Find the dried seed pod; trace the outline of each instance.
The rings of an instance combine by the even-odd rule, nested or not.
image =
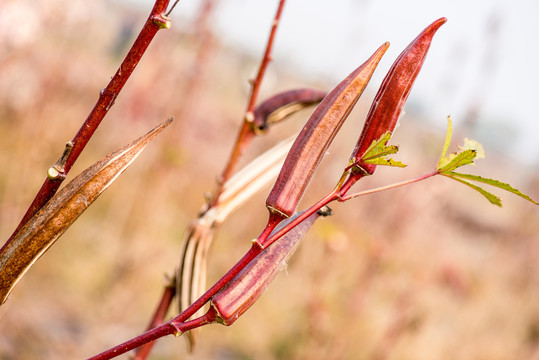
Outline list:
[[[294,213],[299,202],[308,184],[327,149],[368,83],[378,63],[390,44],[385,42],[367,61],[353,72],[330,92],[315,110],[298,136],[287,157],[273,188],[265,202],[271,214],[277,214],[281,217],[287,217]]]
[[[285,267],[288,260],[293,254],[303,237],[311,227],[319,216],[326,216],[331,214],[331,210],[327,206],[323,208],[306,219],[276,242],[264,250],[256,257],[222,289],[214,296],[212,297],[211,306],[217,314],[217,322],[221,323],[227,326],[232,324],[246,311],[254,304],[267,288],[276,275]],[[297,215],[282,222],[273,232],[274,234],[280,229],[300,214]]]
[[[107,156],[82,172],[63,188],[37,213],[25,224],[0,255],[0,304],[5,302],[11,290],[33,264],[67,229],[97,198],[135,159],[140,154],[147,144],[171,122],[171,118],[148,133],[119,150]]]
[[[355,163],[368,174],[372,174],[377,165],[361,163],[361,158],[372,142],[379,139],[386,131],[393,132],[414,82],[422,66],[433,37],[436,32],[447,20],[446,18],[440,18],[434,22],[421,32],[407,47],[399,56],[394,63],[384,79],[368,113],[364,127],[359,139],[351,156],[351,163]]]
[[[275,180],[283,164],[285,158],[291,147],[295,137],[293,136],[280,142],[253,160],[229,179],[225,183],[217,205],[215,207],[215,222],[222,223],[229,214],[239,207],[261,189],[268,184]]]
[[[297,89],[280,93],[266,100],[256,107],[254,114],[253,128],[257,132],[265,132],[270,125],[281,121],[288,116],[302,109],[320,102],[327,94],[326,92],[313,89]]]

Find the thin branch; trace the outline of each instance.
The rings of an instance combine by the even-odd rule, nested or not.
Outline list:
[[[252,124],[254,117],[254,111],[262,81],[268,65],[271,60],[271,53],[277,29],[284,5],[285,0],[280,0],[279,6],[274,19],[264,54],[256,77],[253,83],[247,106],[246,114],[227,164],[223,170],[218,182],[216,191],[211,204],[207,209],[208,210],[218,205],[226,181],[230,178],[239,159],[244,150],[254,135]],[[214,286],[196,302],[187,307],[181,314],[190,313],[183,320],[173,319],[179,323],[186,320],[198,311],[226,282],[223,282],[219,287]],[[206,1],[202,8],[203,9],[198,23],[200,28],[205,29],[205,24],[213,5],[213,1]],[[152,341],[139,350],[136,356],[136,360],[141,360],[146,359],[152,347],[154,342]],[[163,302],[167,300],[168,293],[164,292],[159,307]],[[178,1],[175,1],[166,15],[171,13]],[[204,45],[198,57],[204,58]],[[232,278],[236,274],[227,277],[228,273],[224,276],[226,281]],[[196,310],[190,314],[191,308]],[[176,296],[180,290],[177,288]],[[202,302],[201,298],[207,298]],[[244,267],[242,265],[238,272]],[[201,239],[194,239],[198,241]]]
[[[160,303],[155,311],[151,321],[147,328],[147,332],[148,331],[163,323],[167,312],[174,297],[176,293],[175,283],[175,279],[172,279],[168,285],[165,288],[161,297]],[[141,360],[146,359],[150,352],[155,342],[152,341],[145,344],[139,348],[133,360]]]
[[[214,323],[217,317],[216,312],[211,308],[206,314],[193,320],[180,323],[172,323],[172,321],[165,323],[146,332],[135,338],[116,346],[88,359],[89,360],[109,360],[136,348],[146,343],[150,343],[164,336],[169,335],[180,336],[186,332],[208,324]]]
[[[136,337],[88,359],[89,360],[107,360],[115,357],[148,343],[168,335],[174,335],[179,336],[184,332],[203,325],[209,322],[210,312],[200,318],[190,321],[186,321],[205,304],[227,283],[233,278],[251,261],[262,251],[253,246],[229,271],[206,292],[201,297],[175,318],[168,322],[158,326]]]
[[[438,170],[412,179],[411,179],[396,183],[367,190],[360,192],[355,193],[339,197],[339,201],[343,202],[348,200],[362,196],[384,191],[396,188],[407,185],[424,180],[431,177],[439,174]]]
[[[181,0],[176,0],[170,8],[168,12],[165,15],[168,17],[174,9],[179,2]]]
[[[229,160],[219,178],[217,187],[211,205],[215,205],[219,202],[219,198],[226,180],[230,178],[244,150],[254,135],[252,124],[254,117],[254,112],[262,81],[268,65],[271,60],[271,52],[282,12],[286,0],[280,0],[279,4],[272,26],[266,47],[265,52],[256,77],[252,84],[251,92],[249,98],[247,108],[244,116],[244,120],[236,139]]]

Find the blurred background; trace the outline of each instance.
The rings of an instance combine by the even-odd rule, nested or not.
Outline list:
[[[441,177],[418,184],[333,206],[335,216],[318,221],[290,263],[255,306],[228,329],[215,324],[201,331],[194,354],[187,354],[185,340],[169,337],[157,342],[152,359],[539,359],[539,208],[519,198],[494,190],[503,199],[503,208],[494,207],[474,191]],[[223,166],[245,111],[250,79],[255,75],[278,1],[183,1],[172,12],[172,29],[160,32],[67,179],[172,115],[177,119],[28,272],[0,310],[0,359],[71,359],[88,357],[138,334],[146,327],[164,285],[177,266],[181,240],[189,223],[196,217]],[[332,189],[347,162],[376,89],[395,58],[424,27],[442,15],[449,19],[436,35],[393,142],[401,146],[398,158],[409,165],[405,170],[383,169],[356,186],[360,190],[414,177],[430,171],[438,159],[445,133],[446,115],[452,115],[455,127],[453,150],[466,136],[482,142],[488,157],[467,171],[510,183],[536,200],[539,196],[539,127],[535,110],[539,51],[535,39],[539,26],[533,18],[538,11],[535,1],[454,1],[443,5],[425,1],[355,1],[313,2],[296,0],[287,2],[275,44],[274,57],[263,84],[260,100],[287,89],[311,87],[328,91],[366,59],[385,40],[392,44],[366,91],[325,158],[300,207],[308,206]],[[44,179],[48,167],[55,163],[123,59],[153,5],[151,1],[96,0],[91,2],[56,0],[0,0],[0,239],[8,239]],[[269,186],[224,223],[210,254],[209,282],[214,282],[245,253],[266,222],[264,202]],[[242,164],[301,128],[312,110],[303,110],[252,143]]]

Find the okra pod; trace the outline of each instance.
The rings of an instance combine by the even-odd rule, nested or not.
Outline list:
[[[363,130],[352,154],[350,163],[354,163],[368,174],[372,174],[377,165],[361,163],[361,159],[367,149],[373,141],[377,140],[388,131],[393,132],[414,82],[422,66],[433,37],[436,32],[447,20],[446,18],[440,18],[431,24],[418,35],[406,48],[395,61],[382,83],[369,110]]]
[[[266,201],[266,205],[272,215],[276,214],[283,218],[291,216],[294,212],[308,184],[327,149],[365,88],[381,58],[390,44],[385,42],[367,61],[348,76],[329,93],[315,110],[296,139],[286,159],[279,175]]]
[[[306,219],[276,242],[264,250],[256,257],[224,287],[217,294],[212,297],[211,306],[217,314],[216,321],[227,326],[232,324],[257,301],[278,273],[285,268],[288,260],[293,254],[303,237],[311,227],[319,216],[326,216],[331,214],[331,210],[327,206],[323,208]],[[281,222],[273,232],[275,233],[299,215],[299,213],[293,217]]]

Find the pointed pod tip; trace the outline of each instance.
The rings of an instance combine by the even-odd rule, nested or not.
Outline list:
[[[154,134],[156,135],[169,125],[174,121],[174,117],[172,116],[148,132],[147,136]]]
[[[171,124],[174,120],[174,116],[172,116],[170,117],[161,124],[157,126],[157,128],[161,128],[162,126],[162,128],[166,127]]]
[[[445,17],[441,17],[433,22],[428,28],[427,26],[427,30],[432,31],[437,31],[441,26],[447,22],[447,18]]]
[[[373,58],[378,57],[380,61],[381,58],[385,53],[389,47],[390,46],[390,42],[386,41],[380,46],[372,56]]]
[[[385,53],[389,47],[390,46],[390,42],[386,41],[381,45],[380,46],[372,56],[371,58],[376,58],[377,56],[379,61],[381,58]]]

